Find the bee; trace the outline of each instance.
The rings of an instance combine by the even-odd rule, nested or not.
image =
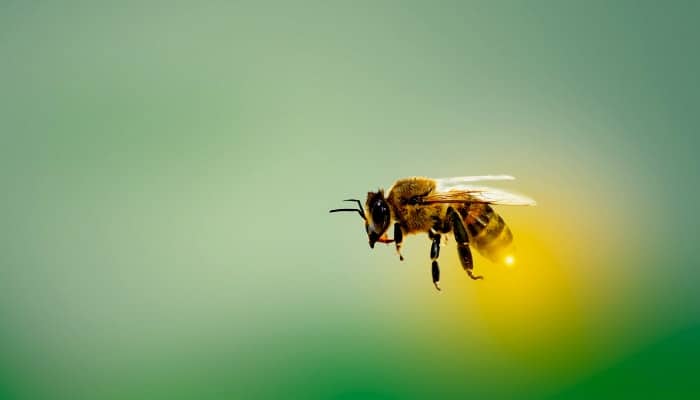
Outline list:
[[[430,241],[431,275],[435,289],[440,290],[440,272],[438,261],[440,250],[441,236],[453,233],[461,265],[471,279],[478,280],[484,278],[473,273],[474,266],[470,245],[486,258],[494,262],[512,264],[514,259],[509,253],[513,239],[512,233],[501,216],[493,209],[492,205],[536,205],[535,200],[499,189],[473,185],[473,182],[513,180],[511,175],[486,175],[434,179],[423,177],[411,177],[397,180],[386,193],[381,189],[375,192],[368,192],[365,204],[368,214],[358,199],[343,200],[356,203],[358,208],[331,209],[329,213],[342,212],[357,212],[364,221],[370,248],[374,248],[375,243],[394,243],[400,260],[404,260],[401,249],[404,236],[426,232]],[[387,233],[393,223],[393,239],[388,238]]]

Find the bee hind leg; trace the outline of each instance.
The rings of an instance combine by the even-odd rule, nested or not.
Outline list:
[[[463,268],[470,278],[474,280],[483,279],[484,276],[474,275],[473,270],[473,259],[469,245],[469,239],[461,217],[456,211],[450,207],[448,210],[448,214],[452,221],[452,225],[453,231],[457,245],[459,257]]]
[[[441,237],[440,234],[436,233],[431,229],[428,234],[432,241],[430,255],[432,261],[431,270],[434,287],[439,291],[441,290],[439,283],[440,276],[440,272],[438,263],[437,258],[439,257],[440,245],[440,241]]]

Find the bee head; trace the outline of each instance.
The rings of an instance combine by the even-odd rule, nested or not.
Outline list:
[[[360,201],[356,199],[346,199],[345,201],[357,203],[358,208],[350,208],[332,209],[329,213],[342,212],[356,212],[362,217],[365,222],[365,227],[369,240],[369,245],[373,248],[375,243],[381,238],[387,230],[389,226],[391,218],[391,212],[381,189],[376,192],[369,192],[367,198],[366,205],[369,211],[368,215],[365,212]]]
[[[387,230],[389,226],[391,218],[390,209],[381,189],[376,192],[369,192],[367,196],[366,206],[369,212],[366,219],[366,230],[368,235],[370,248],[373,248],[376,242]]]

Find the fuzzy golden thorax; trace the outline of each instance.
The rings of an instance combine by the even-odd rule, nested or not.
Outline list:
[[[401,226],[405,234],[409,234],[429,231],[437,221],[441,221],[445,219],[447,206],[443,204],[425,205],[418,204],[420,199],[435,192],[436,185],[433,179],[421,177],[412,177],[398,180],[390,190],[387,200],[393,213],[393,216]]]

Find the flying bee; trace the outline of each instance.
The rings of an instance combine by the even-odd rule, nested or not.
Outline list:
[[[427,233],[431,243],[430,252],[432,281],[438,291],[439,289],[440,270],[437,260],[439,256],[441,236],[452,232],[457,244],[458,255],[462,266],[471,279],[477,280],[483,277],[473,273],[473,261],[470,245],[474,246],[479,253],[491,261],[512,264],[514,259],[508,252],[513,240],[512,233],[501,216],[496,213],[491,205],[536,205],[535,201],[527,197],[502,190],[473,185],[474,182],[485,181],[513,180],[513,177],[505,175],[490,175],[434,179],[423,177],[413,177],[401,179],[395,182],[386,195],[382,189],[367,194],[365,206],[369,212],[365,213],[362,203],[356,199],[344,200],[357,203],[358,208],[333,209],[329,212],[356,212],[363,218],[370,247],[374,248],[375,243],[395,243],[397,253],[402,261],[401,246],[405,235]],[[393,222],[393,239],[388,238],[387,233]]]

